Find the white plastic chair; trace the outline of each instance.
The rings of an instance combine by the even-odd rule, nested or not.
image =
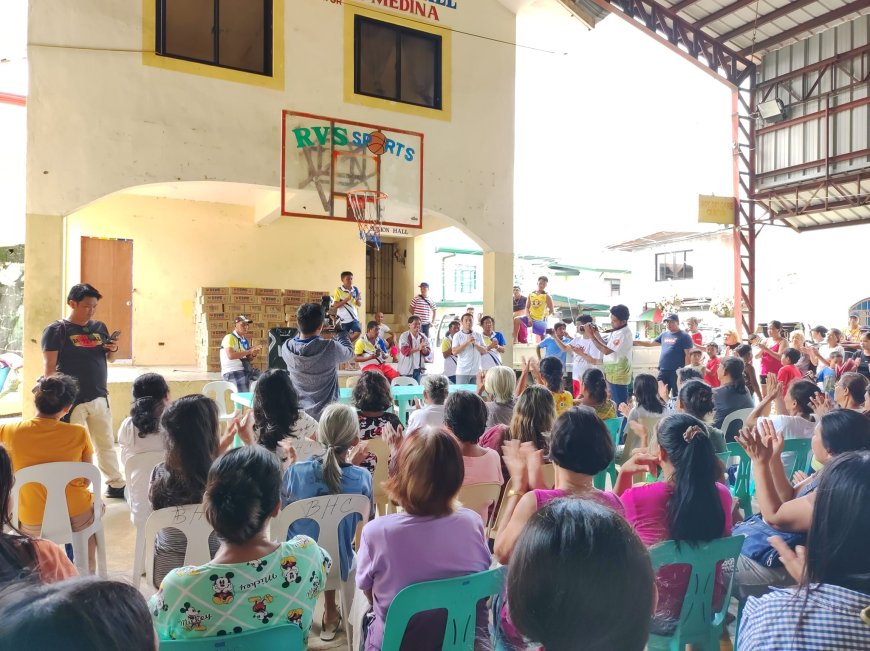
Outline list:
[[[159,531],[166,528],[176,528],[186,536],[186,547],[184,565],[202,565],[210,562],[211,558],[209,543],[209,538],[213,531],[211,524],[206,519],[204,509],[201,504],[191,504],[164,508],[153,512],[149,517],[145,525],[145,568],[147,584],[153,586],[153,571],[155,551],[154,541]],[[134,576],[134,581],[138,586],[138,577]]]
[[[216,402],[219,413],[219,418],[222,423],[231,421],[233,417],[234,411],[228,411],[227,405],[230,404],[230,395],[237,392],[235,385],[227,381],[214,381],[206,384],[203,388],[202,393]]]
[[[744,424],[752,412],[754,408],[746,408],[737,410],[727,415],[723,421],[720,429],[724,436],[727,438],[729,428],[733,422],[737,421],[739,422],[738,429],[743,427]]]
[[[400,386],[416,386],[419,384],[413,377],[405,376],[399,376],[391,380],[391,387]]]
[[[355,584],[355,567],[349,568],[347,582],[341,580],[339,541],[339,525],[346,516],[355,513],[361,516],[361,524],[365,525],[371,510],[371,502],[367,496],[355,494],[339,494],[322,496],[298,501],[287,505],[271,523],[272,539],[284,540],[289,526],[295,521],[307,519],[315,521],[319,526],[317,544],[328,552],[333,561],[332,569],[328,575],[324,590],[338,590],[342,618],[349,651],[352,646],[352,635],[350,623],[350,607],[352,603]]]
[[[374,499],[377,509],[379,515],[383,516],[393,511],[392,504],[388,495],[383,485],[389,478],[389,467],[390,453],[389,446],[380,436],[364,441],[369,452],[377,457],[377,464],[372,479],[373,493]]]
[[[40,536],[60,545],[72,544],[76,566],[81,576],[90,574],[88,564],[88,541],[91,536],[95,536],[97,544],[97,571],[102,578],[107,576],[105,535],[102,520],[102,480],[100,472],[97,467],[90,463],[80,462],[52,462],[19,469],[15,474],[15,481],[12,491],[13,510],[12,523],[19,523],[19,496],[21,488],[28,484],[40,484],[46,488],[46,500]],[[93,494],[94,521],[90,526],[78,532],[72,531],[66,497],[66,488],[70,481],[81,478],[90,481]]]
[[[345,386],[349,389],[353,389],[358,383],[360,381],[361,375],[348,376],[345,382]]]
[[[492,507],[496,506],[502,489],[502,484],[495,482],[468,484],[461,487],[456,499],[465,507],[471,510],[478,512],[482,511],[485,507]],[[489,537],[489,532],[493,524],[493,520],[497,517],[496,509],[493,507],[491,515],[484,522],[485,536]]]
[[[145,555],[145,524],[152,511],[149,500],[139,506],[140,512],[133,514],[130,493],[140,491],[134,490],[142,485],[148,486],[153,468],[165,460],[165,453],[161,451],[141,453],[131,456],[125,465],[124,473],[127,480],[125,488],[125,498],[131,507],[131,521],[136,528],[136,540],[134,554],[133,572],[132,576],[134,583],[137,587],[142,574]]]

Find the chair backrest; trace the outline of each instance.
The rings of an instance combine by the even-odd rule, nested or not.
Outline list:
[[[189,504],[160,509],[151,513],[145,525],[145,568],[148,585],[153,585],[154,544],[155,538],[160,529],[175,528],[182,532],[186,538],[186,548],[184,565],[202,565],[208,563],[211,559],[209,543],[209,538],[213,531],[211,524],[207,521],[202,504]]]
[[[161,451],[138,453],[130,457],[125,464],[124,473],[126,479],[125,496],[129,505],[131,502],[130,495],[134,493],[147,495],[147,490],[153,468],[165,460],[165,452]],[[146,508],[149,513],[151,512],[150,501],[139,505],[140,508]],[[142,513],[136,513],[137,519],[142,517]]]
[[[725,574],[719,569],[722,562],[731,559],[736,564],[745,536],[731,536],[692,546],[685,542],[679,545],[673,541],[667,541],[650,548],[650,554],[653,567],[657,571],[664,566],[678,564],[691,566],[691,573],[676,629],[670,638],[676,643],[671,647],[683,649],[686,644],[695,644],[703,648],[718,648],[718,639],[729,607],[734,574]],[[717,574],[720,581],[727,582],[724,598],[718,611],[714,611],[714,589],[717,583]]]
[[[264,649],[280,649],[284,651],[301,651],[305,648],[301,627],[291,624],[269,626],[262,629],[242,632],[229,635],[199,638],[184,640],[160,640],[159,645],[159,650],[170,649],[193,651],[260,651]]]
[[[12,522],[17,523],[19,519],[19,497],[21,488],[28,484],[40,484],[46,488],[46,502],[40,536],[59,544],[69,543],[72,539],[72,531],[66,495],[66,488],[70,481],[82,478],[90,481],[93,494],[94,524],[98,526],[102,513],[102,480],[100,472],[97,467],[90,463],[80,462],[54,462],[35,465],[20,469],[15,474],[15,482],[11,492],[13,505]]]
[[[399,651],[409,620],[417,613],[433,610],[447,610],[447,622],[441,650],[470,651],[474,648],[477,608],[478,601],[497,594],[501,591],[507,571],[505,565],[498,568],[474,574],[447,579],[412,584],[399,592],[390,605],[386,616],[382,651]]]
[[[550,489],[554,488],[555,484],[555,465],[551,463],[546,463],[541,466],[544,481],[546,488]]]
[[[371,502],[367,496],[356,494],[337,494],[316,497],[297,501],[289,504],[272,520],[270,532],[273,539],[284,540],[290,525],[297,520],[309,519],[318,523],[319,531],[317,538],[318,545],[326,550],[337,566],[340,558],[339,533],[339,525],[345,517],[354,513],[361,516],[361,524],[365,524],[371,511]],[[333,577],[341,577],[341,571],[330,572],[326,585],[335,585]]]
[[[413,377],[405,376],[399,376],[391,380],[391,386],[415,386],[419,384]]]
[[[465,507],[476,512],[480,512],[487,506],[495,506],[501,493],[502,484],[495,482],[487,482],[483,483],[467,484],[462,486],[457,496],[457,500]],[[492,513],[490,517],[483,522],[487,534],[492,521],[495,517],[497,513]]]
[[[389,476],[389,470],[390,452],[389,447],[381,437],[377,436],[365,441],[369,452],[377,457],[377,464],[372,478],[373,484],[373,490],[376,495],[386,494],[382,484],[386,482]]]
[[[785,468],[787,478],[791,478],[796,470],[807,471],[812,454],[811,449],[811,439],[789,439],[784,442],[784,451],[783,458],[784,462],[790,461],[789,467]],[[788,455],[784,453],[793,453]]]
[[[361,375],[348,376],[345,382],[345,387],[349,389],[353,389],[358,383],[360,381]]]
[[[202,394],[214,400],[218,406],[219,416],[224,416],[232,412],[235,408],[230,406],[231,404],[229,397],[233,393],[237,392],[237,388],[233,383],[226,381],[214,381],[206,384],[202,390]]]
[[[619,445],[623,427],[624,417],[617,417],[615,418],[607,419],[603,421],[607,427],[614,443],[614,445]]]
[[[753,410],[753,408],[747,408],[734,411],[727,415],[723,421],[720,429],[727,440],[733,440]]]
[[[292,447],[296,453],[296,461],[297,463],[305,461],[316,455],[320,455],[325,452],[325,448],[320,442],[311,440],[312,439],[300,439],[292,443]]]

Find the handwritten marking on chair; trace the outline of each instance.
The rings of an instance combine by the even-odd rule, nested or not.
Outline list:
[[[173,518],[173,524],[182,524],[189,521],[192,522],[200,520],[206,515],[199,505],[194,509],[193,513],[189,513],[185,507],[177,505],[175,514]]]
[[[325,500],[325,504],[319,501],[310,501],[306,512],[302,518],[322,519],[333,514],[337,507],[340,513],[350,513],[354,511],[351,505],[352,498],[347,497],[343,499],[339,500],[339,496],[330,496]]]

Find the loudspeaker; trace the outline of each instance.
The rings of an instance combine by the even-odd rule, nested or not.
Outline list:
[[[268,365],[269,369],[286,369],[286,365],[280,355],[281,348],[286,341],[296,336],[298,332],[298,328],[286,327],[278,327],[269,330],[268,341]]]

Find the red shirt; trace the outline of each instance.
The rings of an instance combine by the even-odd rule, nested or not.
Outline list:
[[[783,365],[777,374],[777,379],[782,387],[782,394],[785,396],[791,383],[794,381],[802,378],[802,373],[795,365],[791,364]]]
[[[690,334],[694,344],[699,345],[703,344],[702,343],[702,334],[699,332],[690,333]]]
[[[718,377],[718,369],[721,363],[721,358],[718,357],[712,358],[707,361],[706,366],[707,371],[704,377],[704,381],[708,383],[711,387],[715,388],[719,387],[721,383]]]

